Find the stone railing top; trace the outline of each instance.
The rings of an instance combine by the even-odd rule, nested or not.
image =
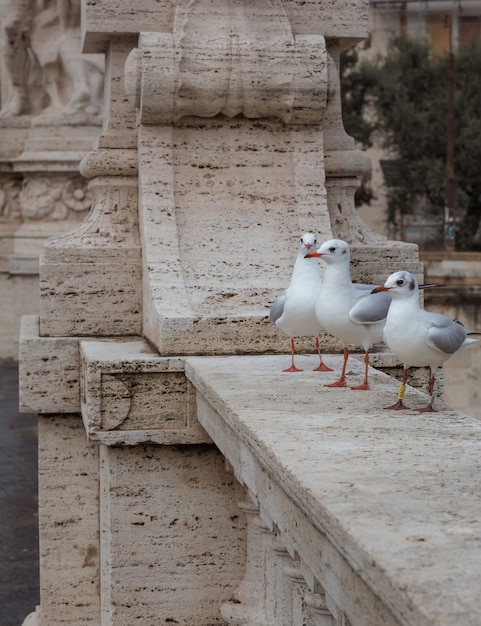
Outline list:
[[[481,500],[481,423],[447,408],[427,415],[416,412],[389,412],[382,408],[392,403],[395,386],[391,378],[379,372],[372,373],[372,391],[355,392],[349,389],[329,389],[323,386],[324,377],[311,371],[315,357],[307,357],[303,374],[281,374],[282,358],[271,356],[241,357],[189,357],[186,361],[186,374],[197,389],[198,403],[211,408],[198,412],[199,420],[232,466],[237,476],[259,500],[262,515],[263,504],[254,477],[253,465],[262,465],[262,475],[301,510],[320,535],[326,536],[400,624],[473,625],[481,623],[481,608],[478,597],[481,538],[480,504]],[[293,546],[315,568],[322,555],[315,556],[315,546],[298,544]],[[422,406],[426,399],[420,392],[410,388],[406,402],[411,406]],[[351,369],[361,372],[361,364],[352,359]]]

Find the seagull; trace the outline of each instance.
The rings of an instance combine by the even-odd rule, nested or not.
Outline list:
[[[430,367],[429,387],[429,404],[420,410],[424,412],[432,412],[435,379],[436,369],[463,347],[479,341],[468,336],[476,333],[468,333],[461,323],[444,315],[423,310],[419,305],[419,288],[423,288],[412,274],[406,271],[399,271],[390,275],[384,284],[375,288],[373,293],[389,293],[392,298],[384,329],[384,341],[390,349],[404,365],[402,383],[399,390],[397,403],[385,409],[407,409],[403,402],[409,367]]]
[[[320,327],[315,311],[315,305],[322,284],[318,266],[315,260],[306,259],[305,255],[317,244],[317,238],[313,233],[308,232],[301,235],[298,252],[289,285],[276,299],[270,309],[270,321],[291,337],[291,366],[283,371],[288,372],[295,372],[302,371],[294,365],[295,345],[294,336],[315,336],[315,343],[320,362],[318,366],[314,371],[333,371],[323,362],[320,350],[318,334]]]
[[[375,285],[353,284],[350,275],[350,247],[344,240],[332,239],[323,243],[319,249],[307,253],[306,258],[321,257],[327,264],[323,282],[315,306],[316,316],[320,325],[340,340],[343,346],[344,358],[342,370],[338,380],[325,386],[332,387],[347,387],[346,368],[349,355],[348,344],[362,345],[364,351],[365,374],[363,383],[352,389],[368,390],[369,349],[374,343],[383,342],[383,328],[391,300],[390,294],[370,294]]]

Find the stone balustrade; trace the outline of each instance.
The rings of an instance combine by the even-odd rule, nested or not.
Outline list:
[[[132,339],[72,339],[69,349],[56,352],[70,379],[77,378],[77,405],[51,388],[48,404],[56,407],[56,415],[40,415],[40,430],[48,429],[40,451],[40,488],[45,485],[40,511],[42,570],[42,607],[38,623],[45,626],[80,622],[102,626],[165,623],[240,626],[360,626],[480,624],[481,612],[477,598],[481,525],[479,518],[481,424],[444,406],[434,414],[384,411],[397,392],[397,382],[379,370],[371,371],[372,391],[361,392],[323,387],[327,375],[312,371],[316,356],[298,357],[304,372],[295,375],[281,373],[286,356],[161,357],[142,338]],[[21,361],[24,409],[45,412],[44,378]],[[24,320],[24,347],[33,365],[55,338],[35,338],[35,317]],[[422,392],[409,387],[406,401],[412,408],[426,403]],[[353,357],[348,372],[353,384],[362,377],[363,362]],[[341,367],[341,355],[325,356],[335,371]]]

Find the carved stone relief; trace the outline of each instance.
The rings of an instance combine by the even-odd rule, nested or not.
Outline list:
[[[17,222],[21,220],[21,211],[19,201],[19,195],[21,188],[21,180],[14,178],[0,178],[0,223],[11,222]]]
[[[54,221],[69,219],[79,220],[84,218],[92,203],[92,196],[87,187],[87,182],[78,176],[69,178],[55,177],[49,177],[42,175],[25,177],[18,192],[18,202],[21,218],[25,221],[35,220]]]

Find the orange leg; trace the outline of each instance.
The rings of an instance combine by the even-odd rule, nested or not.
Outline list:
[[[333,387],[346,387],[347,385],[345,375],[348,357],[349,357],[349,353],[347,347],[345,347],[344,350],[344,360],[342,369],[341,374],[339,379],[333,383],[327,384],[324,386]]]
[[[429,384],[429,399],[430,397],[429,403],[426,407],[419,409],[421,413],[422,412],[436,412],[436,409],[433,408],[434,392],[435,376],[431,371],[430,375]]]
[[[369,355],[367,350],[364,357],[365,371],[365,373],[364,382],[358,386],[352,387],[352,389],[357,390],[369,390],[370,388],[368,382],[368,375],[369,359]]]
[[[319,339],[317,336],[315,342],[317,352],[320,360],[318,367],[314,368],[313,372],[314,371],[332,371],[332,368],[329,367],[323,362],[321,353],[320,348]]]
[[[406,386],[408,372],[408,368],[404,368],[403,372],[403,376],[402,383],[399,390],[398,395],[398,401],[393,405],[384,408],[387,409],[396,410],[409,409],[403,402]]]
[[[294,364],[295,346],[294,338],[291,338],[291,366],[288,368],[283,370],[283,372],[298,372],[303,370],[297,368]]]

